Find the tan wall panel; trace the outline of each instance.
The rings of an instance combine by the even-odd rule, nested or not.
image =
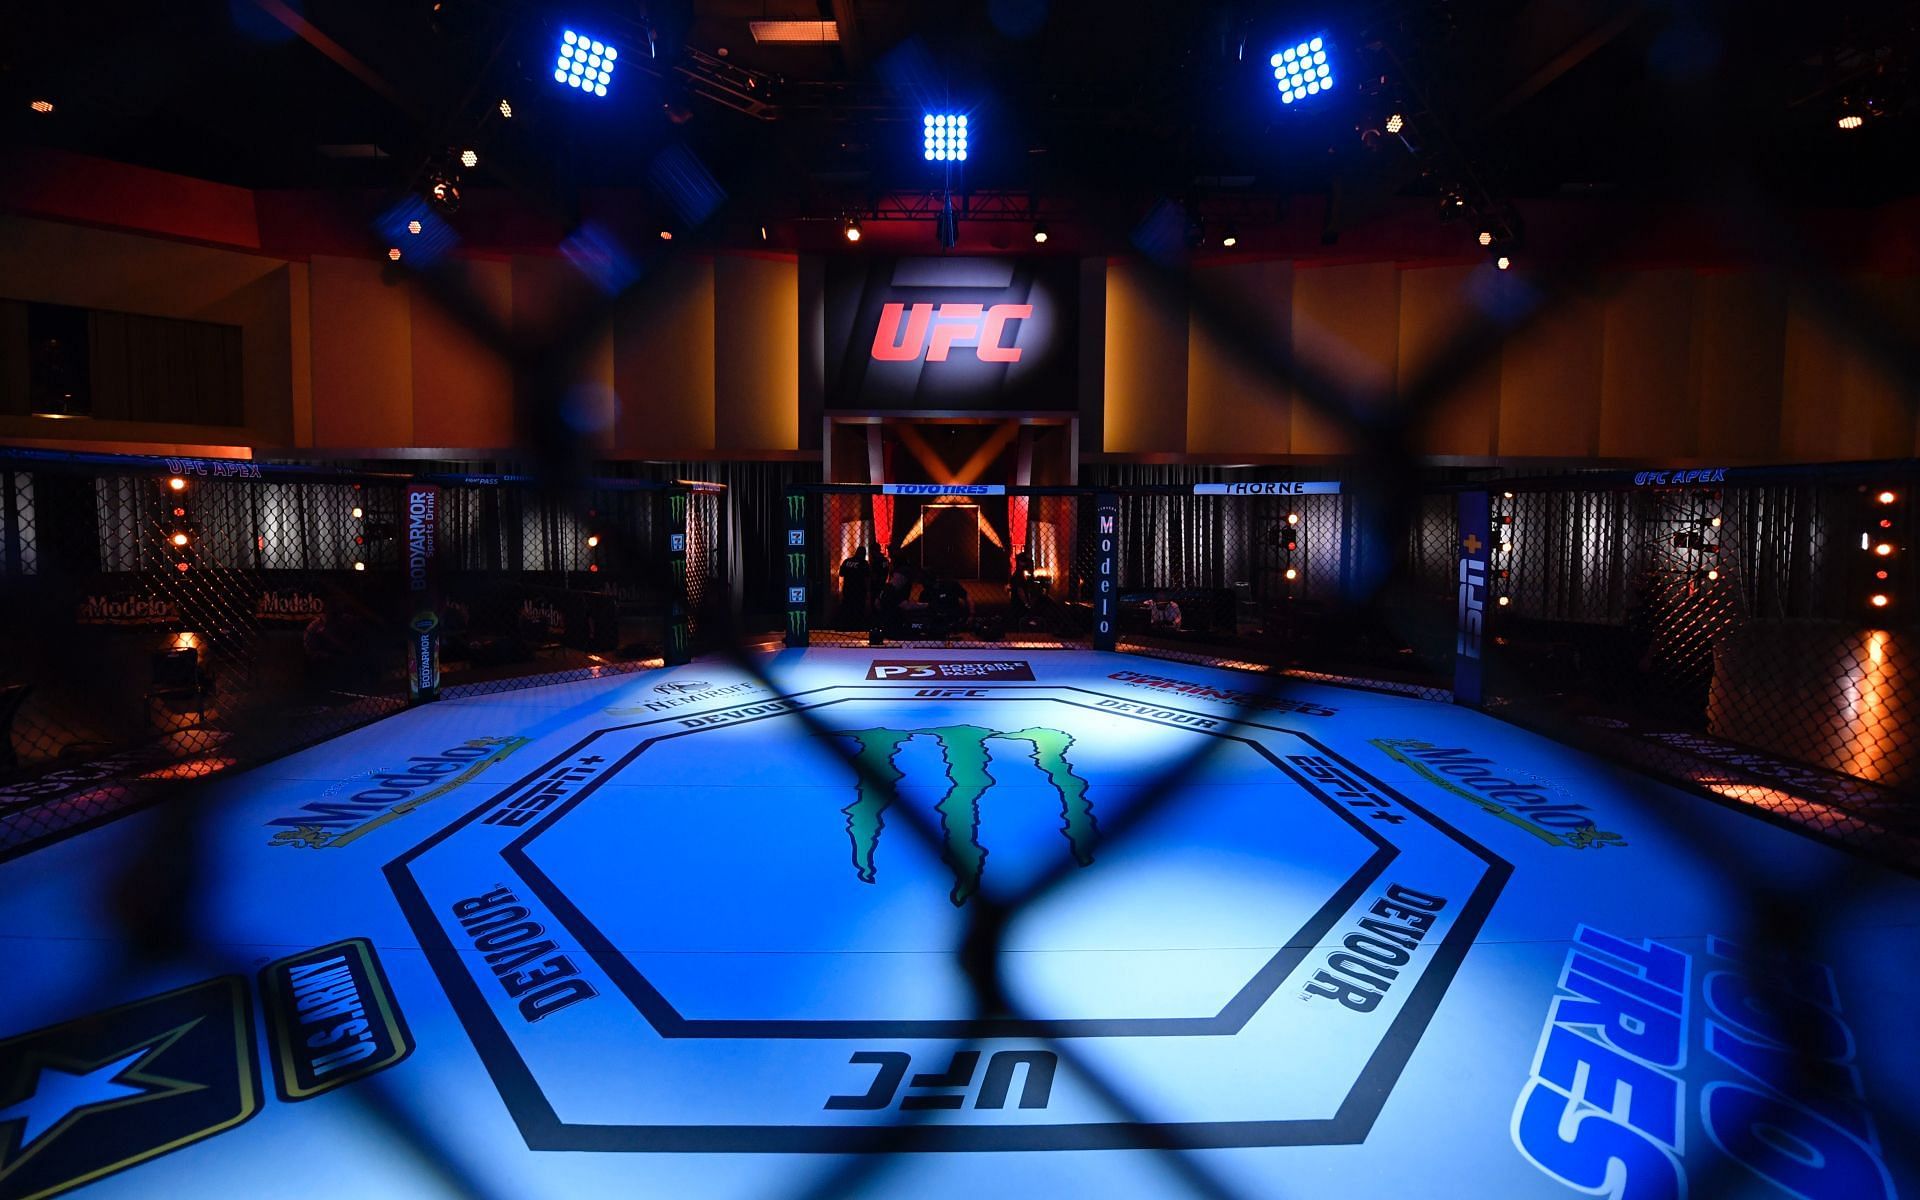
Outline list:
[[[799,277],[797,260],[728,255],[715,259],[713,423],[714,446],[729,450],[792,450],[799,446]]]
[[[1479,311],[1478,297],[1497,284],[1497,274],[1490,265],[1402,270],[1400,277],[1397,389],[1403,402]],[[1436,401],[1418,443],[1423,453],[1484,458],[1494,452],[1500,396],[1500,355],[1496,349],[1482,365]]]
[[[379,447],[413,445],[410,292],[404,280],[389,276],[382,261],[314,256],[310,264],[315,444],[322,447]]]
[[[411,294],[413,425],[414,445],[426,447],[465,448],[501,448],[514,444],[512,369],[500,339],[484,337],[450,314],[424,289],[414,288]],[[509,329],[512,313],[512,268],[506,262],[470,261],[448,264],[446,279],[503,330]]]
[[[1607,457],[1655,459],[1693,456],[1698,449],[1698,425],[1689,386],[1694,274],[1686,269],[1635,272],[1615,280],[1616,286],[1602,301],[1604,327],[1600,397],[1600,455]]]
[[[1598,452],[1604,316],[1600,302],[1572,297],[1558,304],[1540,319],[1506,341],[1501,358],[1501,390],[1497,452],[1504,456],[1591,456]]]
[[[618,406],[616,444],[621,453],[681,453],[707,450],[714,445],[714,261],[705,256],[682,258],[663,265],[616,315],[613,324],[614,380]]]
[[[1104,449],[1110,452],[1182,452],[1186,449],[1188,330],[1187,300],[1184,288],[1169,288],[1137,264],[1111,259],[1107,273],[1106,306]]]
[[[515,336],[532,344],[545,344],[564,338],[569,327],[578,332],[577,321],[604,301],[598,291],[564,260],[541,256],[518,256],[511,260],[512,316]],[[573,382],[564,396],[520,394],[525,381],[515,380],[515,410],[538,404],[566,403],[570,410],[569,424],[581,434],[591,452],[606,452],[613,447],[616,418],[613,324],[601,323],[576,345],[573,360],[563,371]]]
[[[312,343],[310,275],[307,263],[288,263],[288,271],[291,445],[307,449],[313,445]]]
[[[1286,385],[1229,347],[1199,313],[1198,302],[1189,323],[1187,378],[1187,451],[1198,454],[1285,454],[1291,445],[1290,395]],[[1192,284],[1195,294],[1252,321],[1279,345],[1289,344],[1292,274],[1291,264],[1279,261],[1211,265],[1194,270]]]
[[[1339,402],[1390,403],[1398,365],[1399,269],[1391,262],[1295,270],[1291,330],[1294,351],[1304,364],[1326,378],[1342,393]],[[1327,411],[1311,403],[1296,389],[1292,412],[1292,452],[1300,454],[1340,453],[1349,448],[1337,422]]]
[[[1768,462],[1779,455],[1786,324],[1785,289],[1772,277],[1742,272],[1703,274],[1695,281],[1689,381],[1698,431],[1696,441],[1701,456],[1729,462]]]

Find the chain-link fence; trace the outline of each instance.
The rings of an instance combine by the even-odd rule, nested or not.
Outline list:
[[[407,706],[410,556],[419,551],[418,577],[431,576],[436,685],[450,695],[479,694],[650,668],[717,644],[731,624],[720,486],[619,480],[551,490],[513,476],[419,477],[302,466],[9,451],[0,457],[5,586],[0,593],[0,853],[12,854],[131,809],[189,781],[260,762]],[[410,495],[425,487],[437,498],[436,521],[425,531],[409,523]]]

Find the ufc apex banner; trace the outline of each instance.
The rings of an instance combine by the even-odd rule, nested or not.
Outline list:
[[[972,410],[1009,412],[1071,409],[1077,406],[1073,369],[1077,343],[1078,271],[1073,259],[951,258],[868,259],[835,257],[825,262],[826,407],[861,411]]]

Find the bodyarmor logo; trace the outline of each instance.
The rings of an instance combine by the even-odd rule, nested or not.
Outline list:
[[[922,359],[928,362],[945,362],[954,344],[972,345],[979,361],[1009,363],[1020,362],[1022,350],[1017,346],[1004,344],[1007,322],[1033,316],[1032,304],[996,304],[986,308],[976,303],[916,303],[910,306],[898,302],[884,304],[870,353],[874,361],[901,362]]]
[[[1075,774],[1065,756],[1074,739],[1063,731],[1034,727],[1004,733],[974,725],[953,725],[914,730],[874,729],[839,731],[858,745],[854,761],[863,770],[853,803],[844,808],[855,870],[863,883],[876,881],[875,852],[893,790],[905,776],[895,760],[909,741],[919,735],[938,742],[944,763],[947,791],[936,804],[946,839],[945,856],[956,878],[949,899],[960,907],[978,890],[988,852],[979,841],[980,799],[995,780],[988,772],[988,742],[1025,743],[1027,755],[1047,777],[1061,805],[1062,830],[1074,860],[1083,867],[1092,863],[1097,827],[1085,780]]]

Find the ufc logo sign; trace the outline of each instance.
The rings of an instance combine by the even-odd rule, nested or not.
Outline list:
[[[979,361],[1011,363],[1020,361],[1022,350],[1006,343],[1008,321],[1031,317],[1034,308],[1029,304],[996,304],[986,308],[974,303],[911,304],[884,303],[870,354],[874,361],[893,362],[915,361],[945,362],[954,344],[973,346]]]

